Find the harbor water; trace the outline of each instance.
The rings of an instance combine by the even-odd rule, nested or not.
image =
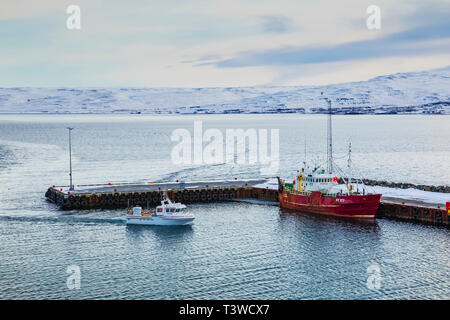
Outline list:
[[[50,185],[68,184],[68,126],[72,127],[74,184],[138,181],[142,182],[213,179],[256,178],[261,176],[259,164],[173,164],[170,152],[176,143],[170,140],[173,131],[180,128],[193,131],[194,121],[202,121],[204,129],[216,128],[224,133],[227,128],[260,129],[279,129],[279,176],[292,178],[305,160],[320,163],[326,156],[326,115],[14,115],[0,115],[0,299],[450,299],[450,254],[448,229],[382,219],[367,222],[284,212],[277,207],[235,202],[188,205],[188,211],[197,216],[193,227],[168,227],[126,226],[124,210],[61,211],[45,200],[44,193]],[[345,168],[348,143],[352,142],[352,159],[363,176],[370,179],[433,185],[448,185],[450,178],[450,128],[447,116],[415,115],[355,116],[333,117],[334,149],[337,164]],[[79,266],[81,278],[80,289],[68,289],[69,266]],[[379,270],[375,288],[370,285],[374,269]]]

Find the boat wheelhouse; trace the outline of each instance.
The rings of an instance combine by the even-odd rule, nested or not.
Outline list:
[[[192,214],[185,212],[186,206],[180,203],[173,203],[166,195],[159,206],[152,210],[145,210],[143,211],[141,207],[134,207],[129,210],[126,219],[126,224],[149,225],[188,225],[192,224],[195,218]]]

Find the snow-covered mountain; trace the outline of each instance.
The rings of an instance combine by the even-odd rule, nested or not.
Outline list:
[[[450,66],[442,69],[410,73],[401,73],[385,76],[380,76],[366,81],[336,84],[323,86],[269,87],[193,88],[0,88],[0,113],[177,113],[181,114],[206,113],[323,113],[327,111],[325,102],[321,97],[321,92],[333,101],[333,107],[336,113],[354,114],[374,113],[378,114],[389,113],[427,113],[450,114]]]

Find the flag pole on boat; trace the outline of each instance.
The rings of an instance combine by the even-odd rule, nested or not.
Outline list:
[[[71,148],[72,150],[71,135],[71,131],[74,129],[70,127],[67,127],[67,128],[69,132],[69,160],[70,170],[69,174],[70,178],[70,183],[69,190],[74,190],[74,187],[72,181],[72,155]]]

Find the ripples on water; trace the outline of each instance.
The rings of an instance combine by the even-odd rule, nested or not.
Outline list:
[[[66,125],[74,125],[75,181],[80,183],[118,181],[147,178],[154,180],[161,179],[199,178],[258,175],[258,168],[217,166],[177,168],[167,163],[166,144],[170,145],[170,131],[178,127],[192,128],[191,119],[163,117],[161,121],[156,118],[115,117],[100,119],[96,116],[66,117],[9,118],[1,116],[0,125],[0,299],[101,299],[110,298],[137,299],[311,299],[450,298],[448,229],[384,220],[371,222],[353,221],[280,211],[278,207],[235,203],[189,205],[189,210],[197,216],[194,226],[177,228],[125,226],[123,210],[60,211],[42,198],[47,186],[67,180]],[[397,171],[410,170],[409,180],[430,175],[449,182],[448,163],[440,163],[440,157],[447,157],[450,149],[442,143],[448,132],[438,117],[422,117],[412,120],[408,117],[395,118],[401,124],[417,124],[425,121],[425,126],[437,128],[424,137],[424,129],[411,127],[413,138],[409,140],[403,136],[380,149],[384,138],[397,134],[399,129],[390,127],[393,122],[390,116],[374,118],[387,128],[375,139],[365,136],[352,138],[365,151],[372,149],[376,156],[367,162],[363,161],[363,171],[368,162],[381,169],[389,162],[394,178]],[[280,127],[282,164],[281,172],[287,175],[294,171],[293,158],[302,158],[303,145],[297,149],[293,133],[285,137],[282,132],[300,130],[290,117],[275,121],[263,117],[254,121],[255,125]],[[343,141],[349,123],[352,130],[369,126],[362,119],[349,117],[336,121],[337,139]],[[380,291],[367,289],[367,267],[375,263],[380,266],[382,278]],[[70,265],[80,265],[82,278],[80,290],[68,290],[66,268]],[[416,157],[439,163],[432,168],[414,169],[416,162],[397,163],[403,157],[413,157],[416,152]],[[231,124],[220,117],[213,117],[213,125],[243,127],[246,117],[236,117]],[[319,117],[312,117],[314,123],[322,125]],[[373,170],[372,177],[379,178]]]

